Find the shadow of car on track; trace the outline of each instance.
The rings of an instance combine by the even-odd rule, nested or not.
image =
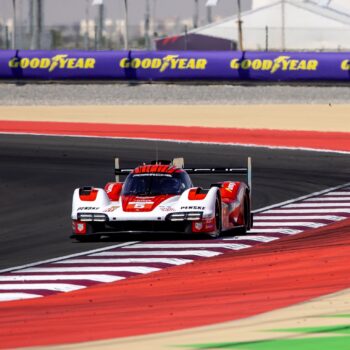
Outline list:
[[[238,236],[244,234],[240,228],[236,228],[231,230],[223,232],[218,238],[213,238],[207,235],[201,234],[176,233],[162,232],[147,232],[113,233],[109,235],[93,235],[89,237],[85,240],[79,241],[73,238],[71,242],[78,243],[94,243],[98,242],[102,243],[104,242],[108,243],[112,242],[119,243],[134,241],[146,242],[149,241],[191,241],[206,240],[210,241],[215,240],[219,240],[223,238]]]

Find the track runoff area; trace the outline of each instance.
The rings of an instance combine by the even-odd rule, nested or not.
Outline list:
[[[242,250],[251,248],[259,244],[267,243],[339,222],[350,217],[350,183],[331,188],[260,209],[255,211],[254,220],[254,228],[245,235],[241,236],[228,236],[213,240],[192,240],[186,239],[174,241],[131,241],[107,247],[70,255],[26,265],[0,270],[0,301],[4,302],[16,300],[38,298],[60,293],[70,292],[82,289],[101,283],[117,282],[134,276],[151,273],[166,268],[187,264],[200,259],[216,257],[229,252]]]

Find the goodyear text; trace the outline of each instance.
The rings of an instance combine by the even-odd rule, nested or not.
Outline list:
[[[18,68],[25,69],[29,68],[34,69],[46,69],[50,72],[54,71],[56,68],[61,69],[93,69],[96,62],[94,58],[71,58],[66,54],[60,54],[62,55],[57,55],[51,58],[32,58],[26,57],[22,58],[18,57],[13,57],[9,62],[9,68]]]
[[[318,66],[318,61],[314,59],[310,60],[303,59],[301,60],[293,59],[289,56],[280,56],[274,59],[242,59],[244,60],[236,59],[232,59],[230,65],[231,69],[237,70],[239,69],[246,70],[250,69],[258,71],[268,71],[272,74],[280,70],[285,71],[316,71]]]
[[[207,60],[202,58],[180,58],[179,55],[168,55],[162,58],[124,58],[120,60],[120,67],[124,69],[156,69],[163,73],[166,69],[176,70],[174,69],[183,70],[202,70],[206,69]]]
[[[350,60],[343,60],[341,64],[341,69],[345,71],[350,71]]]

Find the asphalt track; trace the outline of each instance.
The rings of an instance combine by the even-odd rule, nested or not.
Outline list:
[[[148,236],[131,236],[117,237],[97,243],[80,244],[69,240],[71,199],[73,189],[82,185],[102,186],[113,178],[113,157],[120,156],[123,167],[132,167],[144,160],[171,158],[175,156],[185,156],[186,166],[239,166],[245,163],[247,156],[253,156],[253,208],[259,208],[330,187],[349,182],[350,174],[350,159],[348,155],[304,151],[278,150],[245,147],[130,140],[53,137],[39,136],[0,135],[0,142],[0,269],[2,269],[115,244],[120,241],[156,239]],[[196,184],[203,185],[208,182],[202,176],[194,180]],[[213,176],[210,183],[223,179]]]

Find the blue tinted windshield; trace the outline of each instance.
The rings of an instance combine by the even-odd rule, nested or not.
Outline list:
[[[169,174],[155,173],[131,174],[127,177],[123,187],[122,195],[157,195],[166,194],[179,195],[188,188],[192,186],[189,176],[185,173],[181,172],[182,173]]]

